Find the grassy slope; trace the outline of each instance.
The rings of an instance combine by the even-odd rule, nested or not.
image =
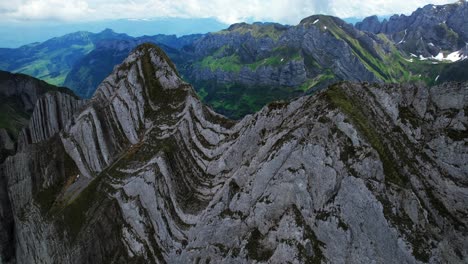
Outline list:
[[[246,115],[257,111],[267,104],[271,102],[283,99],[288,99],[299,96],[304,92],[298,88],[290,87],[273,87],[261,86],[247,87],[243,85],[235,83],[233,84],[217,84],[213,82],[198,82],[195,85],[202,100],[213,108],[217,112],[235,119],[239,119]]]
[[[278,26],[274,24],[265,24],[261,25],[257,24],[251,24],[241,23],[231,29],[228,29],[213,33],[214,34],[228,34],[233,33],[246,34],[250,34],[254,37],[258,38],[267,37],[272,39],[276,41],[280,38],[283,32],[282,31],[286,28],[278,28]]]
[[[36,77],[54,85],[63,85],[66,77],[71,69],[72,65],[68,64],[70,59],[83,56],[90,52],[94,49],[94,45],[90,42],[85,45],[74,45],[54,50],[50,50],[46,48],[43,49],[34,54],[34,57],[18,61],[12,68],[9,68],[10,71],[22,73]]]

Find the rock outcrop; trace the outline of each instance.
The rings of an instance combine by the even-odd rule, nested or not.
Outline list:
[[[360,83],[340,83],[312,96],[303,97],[288,103],[271,103],[259,112],[235,123],[215,113],[201,103],[191,86],[181,80],[174,66],[158,47],[146,44],[138,47],[100,86],[91,100],[66,116],[59,127],[39,136],[0,166],[0,179],[6,179],[14,222],[16,263],[246,263],[257,262],[280,263],[424,263],[462,263],[468,260],[467,206],[468,202],[467,131],[468,84],[449,84],[428,88],[422,85],[391,85]],[[56,126],[43,124],[28,127],[33,130]]]

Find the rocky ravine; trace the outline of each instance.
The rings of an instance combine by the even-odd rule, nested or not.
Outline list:
[[[460,263],[468,261],[467,217],[468,191],[467,106],[468,84],[450,84],[429,88],[420,86],[355,84],[341,83],[313,96],[303,97],[289,103],[273,103],[236,123],[216,114],[201,103],[190,85],[181,81],[175,68],[160,49],[151,45],[141,45],[99,86],[93,98],[84,105],[70,97],[57,100],[67,106],[59,115],[51,116],[52,110],[31,122],[27,129],[37,140],[21,140],[19,151],[1,166],[0,175],[6,182],[14,223],[14,255],[10,262],[25,263],[247,263],[253,262],[291,263]],[[35,111],[43,111],[45,107],[37,107]]]

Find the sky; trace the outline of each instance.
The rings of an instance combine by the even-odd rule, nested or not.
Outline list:
[[[455,0],[351,0],[332,0],[328,1],[322,0],[0,0],[0,23],[16,22],[31,23],[42,21],[74,22],[95,21],[109,19],[151,19],[165,17],[192,18],[214,18],[223,23],[230,24],[243,21],[270,21],[295,25],[303,18],[315,14],[324,14],[337,16],[342,18],[357,17],[365,17],[370,15],[409,14],[418,8],[428,4],[443,4],[455,2]]]

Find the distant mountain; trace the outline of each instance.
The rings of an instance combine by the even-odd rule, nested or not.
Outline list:
[[[456,3],[444,5],[428,5],[418,9],[409,16],[401,15],[395,15],[380,22],[376,16],[368,17],[361,22],[356,24],[356,28],[376,34],[385,34],[402,50],[412,54],[426,58],[431,57],[448,57],[450,53],[456,59],[462,56],[468,56],[468,2],[461,0]]]
[[[343,18],[344,21],[351,24],[356,25],[357,23],[361,22],[366,18],[358,17],[349,17],[347,18]],[[376,17],[380,20],[388,19],[391,16],[387,15],[380,15]]]
[[[55,85],[63,85],[65,79],[74,64],[94,49],[97,42],[107,39],[121,40],[124,39],[132,39],[128,35],[116,33],[108,29],[96,34],[88,32],[79,32],[68,34],[64,36],[51,39],[41,43],[35,43],[23,46],[16,49],[0,49],[0,69],[12,72],[18,72],[30,75],[48,82]]]
[[[164,35],[133,37],[108,30],[98,33],[80,32],[15,49],[0,50],[0,69],[23,72],[55,84],[68,86],[83,98],[91,97],[97,86],[130,51],[143,42],[159,44],[175,63],[184,79],[192,83],[202,99],[217,111],[232,118],[239,118],[256,111],[271,101],[296,97],[306,93],[312,93],[330,84],[341,80],[379,82],[423,82],[430,85],[450,80],[467,80],[468,76],[464,73],[463,63],[450,64],[468,57],[465,35],[467,3],[459,3],[441,6],[429,5],[416,11],[410,16],[395,16],[381,22],[378,17],[369,17],[354,26],[336,17],[318,15],[305,18],[296,27],[272,23],[237,23],[223,30],[210,33],[184,36]]]
[[[205,101],[217,111],[231,117],[238,118],[259,109],[267,103],[277,99],[288,99],[301,94],[313,92],[339,80],[379,82],[424,82],[428,84],[436,83],[437,77],[448,66],[447,62],[415,59],[400,49],[398,43],[393,42],[384,34],[376,35],[372,33],[358,30],[351,25],[336,17],[319,15],[305,18],[296,26],[286,26],[268,23],[236,24],[223,31],[206,34],[189,47],[194,59],[185,70],[184,75],[195,87]]]
[[[101,32],[107,28],[110,28],[117,32],[121,32],[129,35],[135,37],[146,35],[154,35],[158,34],[175,35],[180,36],[218,31],[229,26],[220,22],[213,18],[156,18],[154,19],[130,19],[108,20],[78,23],[34,22],[18,22],[0,23],[0,47],[7,48],[16,48],[34,42],[43,42],[51,38],[62,36],[71,32],[82,31],[87,31],[95,33]]]
[[[34,43],[15,49],[0,49],[0,69],[12,72],[20,72],[46,81],[54,85],[65,85],[71,88],[81,97],[88,98],[92,95],[98,85],[112,70],[115,65],[122,61],[134,47],[145,42],[156,43],[164,47],[169,54],[173,54],[175,49],[179,49],[202,36],[198,34],[179,37],[175,35],[161,35],[137,37],[132,37],[126,34],[116,33],[109,28],[99,33],[83,32],[77,32],[54,38],[41,43]]]

